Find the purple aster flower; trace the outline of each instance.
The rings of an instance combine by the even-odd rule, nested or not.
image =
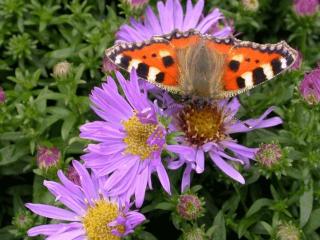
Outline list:
[[[317,104],[320,102],[320,65],[315,69],[311,71],[312,72],[306,74],[303,80],[300,84],[300,92],[303,97],[310,105]]]
[[[48,168],[52,166],[56,166],[61,157],[61,153],[58,148],[54,147],[47,147],[39,146],[37,149],[37,155],[36,157],[39,168]]]
[[[294,6],[293,6],[296,13],[301,16],[310,15],[312,15],[316,13],[317,12],[319,3],[318,0],[294,0]]]
[[[44,184],[48,189],[56,198],[56,200],[65,205],[69,209],[65,209],[49,205],[29,203],[25,205],[33,212],[41,216],[57,220],[57,223],[37,226],[29,229],[28,234],[30,236],[44,235],[49,237],[45,239],[59,240],[66,239],[70,240],[101,239],[120,240],[121,237],[133,232],[136,226],[145,220],[145,216],[135,211],[129,211],[128,205],[122,205],[115,199],[109,199],[106,195],[102,185],[103,181],[95,176],[89,174],[82,164],[77,161],[73,161],[73,165],[80,177],[81,186],[75,184],[66,177],[61,170],[57,171],[61,184],[53,181],[44,181]]]
[[[102,88],[94,88],[90,97],[93,104],[93,110],[104,120],[91,122],[84,125],[80,128],[82,138],[93,140],[99,143],[87,145],[86,154],[82,156],[86,166],[93,169],[98,176],[109,176],[105,184],[105,188],[109,190],[110,196],[121,196],[128,200],[134,194],[136,201],[136,206],[140,207],[143,202],[147,185],[152,189],[151,174],[156,171],[159,179],[166,192],[170,193],[170,184],[168,176],[161,159],[161,154],[165,141],[166,131],[158,122],[157,115],[161,113],[157,106],[148,100],[147,91],[144,86],[142,92],[138,83],[138,78],[135,71],[132,71],[130,75],[130,81],[128,81],[118,72],[115,73],[124,93],[125,97],[119,94],[117,85],[111,77],[107,77],[107,83],[103,83]]]
[[[240,183],[244,184],[245,181],[242,175],[231,165],[237,163],[249,165],[249,159],[253,159],[258,149],[245,147],[237,143],[230,135],[234,133],[248,132],[255,129],[271,127],[283,123],[279,117],[274,117],[266,119],[267,115],[272,112],[271,107],[257,119],[251,119],[243,121],[236,121],[234,117],[239,109],[240,105],[237,98],[233,98],[230,102],[223,100],[219,102],[215,102],[203,104],[192,103],[181,106],[174,111],[172,125],[171,127],[173,131],[180,131],[185,134],[178,140],[178,144],[174,145],[168,145],[166,149],[178,155],[178,160],[172,161],[168,164],[170,169],[176,169],[185,164],[186,166],[183,174],[182,185],[182,193],[190,184],[190,176],[192,171],[199,173],[203,173],[205,166],[205,153],[207,153],[214,164],[227,175]],[[229,152],[234,153],[231,156]]]
[[[5,93],[2,87],[0,87],[0,103],[4,103],[6,98]]]
[[[223,27],[215,28],[214,27],[221,24],[224,18],[223,14],[216,8],[206,16],[203,16],[204,0],[199,0],[193,7],[192,1],[188,0],[185,13],[179,0],[167,0],[166,2],[158,1],[157,6],[159,16],[156,15],[150,6],[148,6],[145,13],[144,20],[139,22],[132,18],[130,24],[132,25],[123,24],[117,34],[117,39],[129,42],[137,42],[147,40],[154,36],[166,34],[171,32],[176,29],[182,31],[186,31],[194,28],[202,33],[210,33],[217,37],[225,37],[232,34],[232,28],[227,25]],[[214,28],[216,31],[212,31]]]

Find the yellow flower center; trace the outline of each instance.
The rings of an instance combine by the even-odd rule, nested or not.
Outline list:
[[[149,157],[152,152],[157,150],[159,147],[156,145],[149,145],[147,142],[148,138],[153,134],[156,129],[157,126],[154,124],[146,123],[142,123],[136,115],[134,115],[126,121],[124,121],[123,125],[127,135],[124,139],[124,141],[127,145],[125,152],[133,155],[137,155],[143,160]]]
[[[222,111],[217,108],[217,106],[207,104],[201,105],[189,104],[179,113],[180,123],[182,130],[185,134],[187,140],[192,144],[197,145],[201,145],[205,143],[223,138],[224,136],[222,126],[223,128],[223,120]]]
[[[110,227],[109,228],[108,224],[116,219],[119,215],[118,208],[117,204],[104,200],[100,200],[93,206],[89,207],[86,214],[83,218],[83,224],[87,235],[89,240],[120,240],[120,237],[116,236],[111,233],[111,230],[116,228],[119,232],[123,233],[125,229],[124,230],[124,226]]]

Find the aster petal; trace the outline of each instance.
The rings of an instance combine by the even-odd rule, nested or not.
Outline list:
[[[217,154],[211,151],[210,150],[209,154],[212,160],[218,168],[224,172],[227,175],[233,179],[243,184],[245,183],[245,181],[241,174],[237,171],[229,164],[224,160]]]
[[[78,185],[75,184],[67,178],[64,174],[62,170],[59,170],[57,174],[58,174],[59,179],[61,182],[66,188],[67,189],[76,196],[80,197],[79,198],[79,199],[83,199],[83,193]]]
[[[106,144],[103,142],[104,143],[94,144],[90,144],[88,145],[86,150],[90,152],[96,153],[102,155],[108,155],[115,154],[121,152],[125,149],[126,146],[124,142],[119,141],[113,144]]]
[[[139,164],[131,164],[133,165],[128,165],[114,172],[107,180],[105,184],[105,188],[109,190],[110,195],[116,196],[117,195],[123,194],[125,192],[135,184],[135,181],[134,181],[137,177],[138,172],[139,168]],[[132,161],[137,161],[137,157],[130,157],[127,162]]]
[[[166,4],[165,5],[162,1],[158,1],[157,3],[157,7],[158,9],[160,22],[162,30],[162,33],[167,33],[171,32],[174,28],[173,11],[173,0],[167,0]]]
[[[96,141],[118,141],[123,140],[121,139],[125,137],[125,133],[119,129],[115,128],[114,125],[104,121],[95,121],[84,124],[80,128],[80,132],[81,130],[80,136],[81,138],[90,139]]]
[[[181,159],[181,156],[180,159],[176,161],[170,161],[168,164],[168,168],[174,170],[178,169],[179,168],[185,163],[184,159]]]
[[[52,235],[45,240],[64,240],[68,239],[69,240],[73,240],[78,237],[86,234],[84,229],[75,229],[77,230],[73,230],[59,234]]]
[[[82,202],[75,200],[79,197],[73,195],[75,194],[70,192],[64,187],[60,184],[52,181],[44,181],[44,186],[46,186],[51,193],[56,197],[56,200],[58,200],[74,212],[81,216],[83,216],[86,212],[86,207]]]
[[[218,38],[225,38],[231,35],[232,35],[233,31],[233,29],[229,26],[223,26],[225,27],[219,30],[214,32],[213,35],[214,36]]]
[[[78,172],[82,188],[87,200],[92,204],[93,204],[94,199],[99,199],[99,196],[94,185],[90,176],[88,172],[80,162],[76,161],[72,161],[72,163],[77,172]]]
[[[194,28],[196,28],[196,26],[199,21],[204,5],[204,0],[199,0],[193,8],[191,0],[188,0],[187,3],[187,8],[184,20],[184,24],[183,29],[185,31]]]
[[[239,155],[241,155],[248,158],[253,159],[258,149],[259,148],[249,148],[236,143],[232,141],[224,141],[220,143],[225,147],[229,149],[235,153]]]
[[[196,163],[196,167],[195,169],[198,174],[202,173],[204,170],[205,160],[204,156],[204,153],[199,147],[196,152],[196,157],[195,161]]]
[[[174,16],[173,18],[175,22],[174,23],[174,27],[177,29],[181,29],[183,26],[183,11],[182,6],[179,0],[175,0],[173,1],[174,7],[173,6],[174,11],[173,12]]]
[[[189,188],[190,186],[190,180],[192,168],[190,164],[187,164],[187,165],[184,171],[182,179],[181,188],[181,192],[183,192]]]
[[[77,214],[68,210],[67,210],[52,206],[43,204],[39,204],[27,203],[26,206],[29,209],[33,212],[41,216],[54,219],[70,221],[79,221],[79,218]]]
[[[203,33],[207,32],[210,27],[215,24],[221,19],[223,18],[222,14],[221,14],[219,9],[216,8],[209,14],[204,18],[201,20],[197,27],[198,30],[202,33]]]
[[[264,128],[275,126],[281,124],[282,122],[281,118],[277,117],[273,117],[266,120],[265,119],[269,113],[270,114],[273,110],[273,108],[271,107],[265,111],[258,119],[251,119],[241,122],[239,122],[231,126],[227,131],[227,133],[231,134],[232,133],[246,132],[251,131],[255,129]],[[252,127],[250,128],[244,124],[246,124]]]
[[[195,151],[192,147],[180,145],[167,145],[166,148],[168,151],[179,154],[193,156],[195,155]]]
[[[148,168],[145,168],[142,172],[142,173],[137,176],[137,179],[135,189],[135,203],[136,207],[140,208],[142,206],[144,199],[146,189],[147,185],[148,175]]]
[[[49,235],[56,234],[57,232],[61,233],[66,231],[70,229],[78,228],[82,228],[84,226],[80,223],[61,223],[57,224],[48,224],[36,226],[28,230],[28,236],[33,237],[33,236],[42,235]]]
[[[121,41],[136,42],[141,41],[142,37],[138,31],[139,30],[137,30],[126,24],[123,24],[119,29],[119,30],[116,34],[117,38],[117,42]]]
[[[170,183],[168,175],[162,163],[161,163],[159,164],[158,164],[156,169],[160,182],[162,186],[168,194],[171,194],[170,185]]]
[[[146,9],[146,13],[145,16],[146,16],[145,20],[145,24],[147,27],[148,28],[153,30],[153,33],[150,34],[150,38],[153,35],[160,35],[162,32],[161,26],[158,19],[154,13],[151,7],[149,5]]]
[[[122,154],[122,156],[120,156],[117,158],[110,158],[111,162],[107,164],[106,162],[105,165],[97,170],[97,172],[96,172],[98,176],[103,176],[108,175],[117,170],[117,169],[126,168],[130,168],[134,163],[135,165],[136,160],[134,160],[128,161],[128,157]],[[115,162],[114,159],[117,159]]]

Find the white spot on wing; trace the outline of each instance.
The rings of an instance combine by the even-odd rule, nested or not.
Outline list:
[[[236,55],[232,57],[232,60],[239,61],[237,62],[242,62],[244,58],[242,54],[238,54],[240,55]]]
[[[133,67],[134,68],[137,69],[139,64],[140,62],[141,64],[141,61],[134,59],[133,58],[130,62],[128,69],[128,71],[131,71]]]
[[[250,71],[251,72],[246,72],[240,76],[244,79],[245,79],[245,87],[252,87],[254,85],[253,82],[252,72]]]
[[[115,64],[120,64],[121,62],[121,60],[123,56],[124,55],[120,54],[116,56],[115,60]]]
[[[159,69],[154,67],[150,67],[149,69],[148,78],[149,81],[155,81],[156,77],[156,76],[160,71]]]
[[[283,69],[287,68],[287,60],[285,58],[281,57],[280,60],[281,64],[281,68]]]
[[[272,68],[272,66],[268,63],[269,64],[264,64],[260,66],[263,68],[264,75],[265,74],[267,79],[269,80],[273,78],[274,76]]]

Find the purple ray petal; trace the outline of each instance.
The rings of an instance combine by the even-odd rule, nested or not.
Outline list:
[[[86,233],[84,229],[78,229],[70,231],[64,233],[53,235],[47,238],[46,240],[74,240],[74,239],[83,235],[83,237]]]
[[[245,183],[245,181],[241,174],[237,171],[229,164],[225,161],[217,154],[211,151],[210,150],[209,154],[212,160],[218,168],[222,170],[225,174],[237,181],[243,184]]]
[[[187,164],[187,165],[184,171],[182,179],[181,188],[181,192],[185,192],[190,186],[190,177],[192,169],[190,164]]]
[[[58,232],[61,233],[66,231],[70,229],[76,229],[81,228],[84,226],[80,223],[60,223],[58,224],[52,224],[40,225],[32,228],[28,230],[28,236],[32,236],[31,237],[39,235],[50,235],[54,234]]]
[[[163,165],[162,164],[161,162],[160,165],[159,163],[156,170],[160,181],[160,182],[162,186],[168,194],[171,194],[170,185],[170,183],[168,175]]]
[[[147,184],[148,176],[148,170],[146,167],[141,174],[137,176],[137,179],[135,189],[135,197],[136,201],[135,203],[136,207],[140,208],[141,207],[144,200],[145,193]]]
[[[67,210],[52,206],[43,204],[39,204],[27,203],[26,206],[28,208],[33,212],[39,215],[49,218],[61,220],[72,221],[79,221],[79,218],[77,214],[68,210]]]
[[[99,196],[95,188],[97,186],[94,186],[91,178],[88,172],[80,162],[76,161],[72,161],[72,163],[79,175],[82,188],[88,202],[92,204],[93,204],[94,199],[99,199]]]

